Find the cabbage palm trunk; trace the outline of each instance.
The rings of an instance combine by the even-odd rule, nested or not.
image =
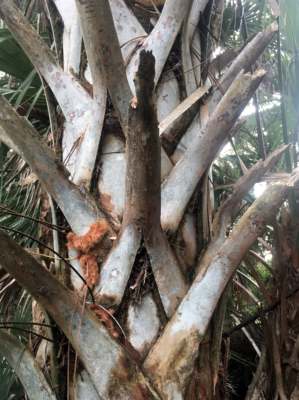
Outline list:
[[[80,361],[80,367],[69,385],[71,399],[163,399],[167,400],[224,398],[217,387],[221,337],[224,311],[219,313],[218,346],[211,351],[201,345],[203,338],[216,336],[210,324],[214,311],[221,306],[221,296],[240,263],[297,184],[299,172],[295,169],[285,181],[270,185],[260,198],[256,200],[226,237],[227,226],[234,215],[234,208],[251,189],[290,147],[286,144],[279,146],[266,160],[257,162],[235,185],[234,192],[221,207],[212,222],[212,210],[209,214],[210,243],[199,264],[198,221],[204,212],[196,214],[189,206],[195,192],[202,189],[206,194],[206,177],[211,165],[228,139],[241,114],[266,76],[266,70],[261,66],[251,73],[251,69],[277,33],[276,21],[248,40],[238,53],[232,53],[224,68],[229,65],[219,80],[210,76],[208,82],[198,81],[197,61],[192,52],[192,43],[204,40],[194,27],[200,24],[200,16],[212,2],[205,0],[169,0],[156,2],[161,12],[152,31],[147,34],[125,0],[46,0],[48,11],[56,6],[64,23],[63,40],[63,68],[58,57],[61,44],[53,42],[51,50],[11,0],[0,0],[0,16],[53,94],[65,118],[61,141],[63,153],[60,158],[39,135],[30,122],[18,114],[0,93],[0,140],[21,156],[28,164],[44,188],[55,201],[74,234],[61,239],[68,246],[72,265],[70,288],[59,281],[59,270],[54,276],[9,236],[4,230],[0,230],[0,264],[47,312],[71,344]],[[18,374],[30,399],[37,400],[35,383],[47,381],[42,371],[35,368],[30,354],[25,350],[20,366],[14,358],[7,356]],[[178,78],[163,79],[162,71],[169,65],[172,48],[181,33],[182,65],[191,70],[179,84]],[[93,92],[88,92],[79,76],[83,37]],[[10,355],[22,352],[6,332],[2,337],[0,329],[0,345],[11,347]],[[177,136],[187,145],[167,154],[163,145],[169,140],[175,148]],[[57,388],[46,383],[43,387],[51,398],[64,398]],[[206,377],[197,385],[194,380],[200,368],[206,370]],[[129,293],[140,288],[137,307]],[[178,256],[174,239],[178,239],[183,252]],[[30,373],[26,379],[22,379],[23,363]],[[162,121],[173,113],[160,135]],[[182,102],[182,96],[188,97],[184,107],[175,108]],[[55,34],[55,19],[49,14],[52,29]],[[89,289],[82,282],[76,271],[84,277]],[[114,313],[122,328],[111,318]],[[61,385],[67,377],[60,374]],[[198,85],[208,87],[198,92]],[[111,117],[107,116],[107,103]]]

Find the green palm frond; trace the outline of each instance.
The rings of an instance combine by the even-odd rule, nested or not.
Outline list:
[[[3,400],[7,400],[10,389],[14,382],[16,378],[16,376],[14,372],[3,356],[0,353],[0,399]],[[12,398],[14,397],[9,397]]]
[[[0,29],[0,70],[9,75],[11,75],[21,81],[21,82],[25,80],[34,68],[31,62],[27,56],[11,34],[8,29]],[[41,83],[40,79],[37,74],[34,78],[32,83],[34,87],[40,87]]]

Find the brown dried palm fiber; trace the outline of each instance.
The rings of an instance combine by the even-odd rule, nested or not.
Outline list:
[[[83,275],[89,287],[92,288],[96,286],[99,282],[98,264],[92,252],[90,252],[86,254],[82,253],[79,253],[76,258],[79,259],[80,265],[82,269]]]
[[[101,242],[105,235],[109,232],[110,228],[108,222],[104,219],[96,222],[90,225],[90,229],[85,235],[81,236],[77,236],[72,232],[67,235],[68,243],[68,248],[71,249],[75,248],[83,253],[87,253],[97,244]]]
[[[91,303],[90,308],[97,316],[102,323],[104,323],[107,328],[114,337],[117,338],[119,337],[119,334],[115,331],[112,320],[110,314],[114,314],[114,310],[107,310],[110,312],[108,313],[104,310],[97,304],[92,304]]]
[[[99,278],[98,265],[96,259],[91,251],[96,245],[100,243],[106,234],[110,231],[110,227],[108,223],[105,218],[90,225],[90,229],[85,235],[81,236],[77,236],[72,232],[67,235],[68,243],[68,249],[75,249],[80,252],[76,257],[79,261],[82,269],[83,275],[88,285],[91,289],[96,286],[99,282]]]

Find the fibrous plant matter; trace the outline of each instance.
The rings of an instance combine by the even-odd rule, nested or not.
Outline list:
[[[118,338],[119,336],[119,334],[115,331],[113,323],[111,319],[110,313],[114,314],[114,310],[109,310],[108,312],[104,310],[97,304],[91,304],[90,307],[91,310],[96,314],[100,321],[104,323],[105,327],[106,325],[108,329],[114,337]]]
[[[0,332],[0,349],[19,377],[29,398],[133,400],[224,400],[229,389],[229,338],[223,339],[227,317],[225,313],[231,290],[243,291],[262,306],[264,299],[253,290],[260,289],[272,311],[268,318],[260,310],[264,339],[262,357],[247,395],[252,398],[260,388],[262,377],[268,376],[280,398],[296,393],[298,332],[296,326],[297,300],[288,295],[288,279],[292,278],[294,294],[298,283],[299,240],[295,190],[299,176],[298,169],[284,171],[290,148],[285,137],[271,135],[271,125],[260,112],[258,130],[264,129],[264,152],[258,148],[258,138],[251,123],[239,118],[259,89],[265,103],[275,87],[275,54],[272,42],[278,33],[278,25],[262,1],[260,11],[267,10],[262,25],[255,8],[248,39],[240,45],[239,33],[253,6],[206,0],[138,0],[136,5],[132,0],[47,0],[38,4],[34,13],[31,0],[24,9],[11,0],[0,0],[0,16],[6,28],[0,29],[0,72],[2,67],[1,48],[7,39],[27,61],[29,77],[22,84],[17,65],[0,80],[0,203],[7,212],[1,215],[0,246],[0,307],[9,298]],[[35,356],[43,351],[43,342],[37,352],[29,340],[30,353],[18,339],[2,328],[13,326],[12,309],[25,298],[28,305],[34,299],[41,308],[40,315],[33,314],[32,323],[41,324],[44,317],[52,345],[46,372],[36,366]],[[252,187],[261,181],[269,183],[262,195],[256,199]],[[274,262],[265,259],[260,242],[274,255]],[[267,354],[276,374],[267,375]],[[238,289],[230,288],[239,267]],[[24,249],[39,245],[35,257]],[[85,279],[76,277],[67,260]],[[288,69],[298,62],[297,50]],[[43,107],[43,118],[37,120],[38,108]],[[272,303],[282,305],[276,316]],[[55,254],[55,266],[49,253],[52,247]],[[280,59],[279,73],[281,77],[284,59]],[[229,156],[221,151],[232,145]],[[53,240],[51,228],[59,225]],[[37,227],[42,220],[43,230]]]
[[[110,232],[110,227],[108,223],[105,219],[100,220],[90,225],[89,230],[85,235],[81,236],[76,236],[74,233],[70,232],[67,236],[68,241],[67,245],[69,250],[74,249],[78,250],[79,252],[76,257],[79,261],[83,272],[83,275],[89,287],[93,288],[99,283],[99,279],[98,264],[94,255],[92,251],[95,246],[99,244],[107,233]]]
[[[71,232],[67,235],[68,243],[68,248],[71,249],[75,248],[77,250],[83,253],[87,253],[94,248],[97,244],[101,242],[101,241],[110,229],[109,225],[104,218],[100,221],[98,221],[90,225],[88,232],[84,235],[80,236],[76,236],[75,234]]]

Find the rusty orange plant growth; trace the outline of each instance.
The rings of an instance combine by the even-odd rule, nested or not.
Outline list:
[[[109,330],[112,335],[116,338],[120,337],[119,336],[119,335],[115,330],[111,318],[110,314],[113,314],[114,312],[113,308],[108,310],[109,313],[108,313],[104,310],[97,304],[92,304],[91,303],[90,308],[97,316],[101,322],[105,324],[105,325]]]
[[[67,235],[69,249],[75,249],[80,252],[76,257],[79,261],[82,269],[83,275],[89,287],[92,288],[96,286],[99,282],[98,264],[95,257],[91,251],[95,246],[101,242],[104,237],[110,230],[108,222],[104,219],[103,219],[90,225],[90,229],[85,235],[81,236],[77,236],[72,232]]]
[[[76,258],[79,259],[80,265],[82,269],[83,275],[89,287],[92,288],[96,286],[99,282],[98,264],[92,252],[90,252],[86,254],[82,253],[79,253]]]
[[[83,253],[87,253],[94,248],[96,244],[100,243],[106,234],[110,229],[108,222],[104,219],[96,222],[90,225],[90,229],[85,235],[81,236],[77,236],[72,232],[67,235],[68,243],[68,248],[71,249],[75,248]]]

